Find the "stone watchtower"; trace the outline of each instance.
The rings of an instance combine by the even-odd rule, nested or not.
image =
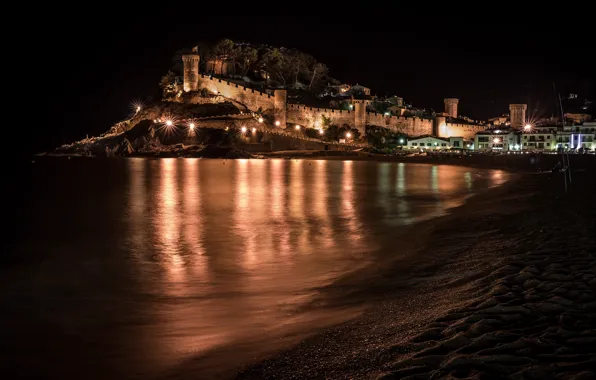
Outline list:
[[[527,104],[509,104],[510,114],[510,126],[513,128],[522,128],[525,124],[526,120],[526,116]]]
[[[184,79],[183,88],[185,92],[196,91],[198,90],[199,69],[200,55],[195,53],[190,54],[186,54],[182,55],[183,64],[184,68]]]
[[[274,91],[274,109],[275,117],[276,121],[279,121],[279,127],[284,128],[286,127],[287,117],[287,90],[279,89]]]
[[[354,107],[354,121],[355,127],[361,134],[361,136],[364,136],[366,131],[366,108],[370,101],[366,100],[352,100]]]
[[[459,99],[457,98],[445,98],[444,101],[445,107],[445,111],[449,116],[453,118],[457,118],[458,114],[458,105]]]

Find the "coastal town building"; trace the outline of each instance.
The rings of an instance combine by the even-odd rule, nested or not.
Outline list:
[[[464,149],[464,139],[461,137],[455,137],[445,138],[435,137],[431,135],[423,136],[413,139],[409,139],[407,143],[407,147],[411,149],[434,150],[457,148],[460,149]]]
[[[495,117],[488,119],[488,124],[490,124],[494,126],[508,126],[509,124],[509,114],[504,114],[497,117]]]
[[[575,126],[565,126],[561,128],[563,129],[556,132],[556,149],[575,150],[581,149],[584,150],[592,150],[596,149],[596,122],[586,122],[581,125]]]
[[[519,141],[520,135],[518,131],[511,128],[491,128],[476,134],[474,138],[474,150],[481,151],[509,151],[520,150],[521,146]]]
[[[543,127],[541,128],[536,127],[523,130],[522,135],[521,149],[525,151],[548,151],[557,149],[556,138],[557,133],[556,128]]]
[[[592,117],[590,114],[584,113],[566,113],[564,114],[565,118],[574,123],[578,123],[578,124],[591,121]]]

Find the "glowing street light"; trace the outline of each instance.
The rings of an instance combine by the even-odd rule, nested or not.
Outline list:
[[[191,131],[195,129],[195,124],[191,122],[189,125],[189,128]]]
[[[347,139],[351,138],[351,133],[349,132],[346,133],[346,138],[349,138]]]
[[[401,145],[402,144],[404,143],[404,139],[400,139],[399,141]]]
[[[171,119],[167,119],[169,120],[166,120],[165,124],[169,127],[173,126],[173,121]]]
[[[280,126],[280,121],[275,121],[275,125],[278,126]]]
[[[136,109],[137,114],[141,109],[141,106],[137,106]]]
[[[322,129],[320,129],[319,132],[320,135],[323,135],[324,134],[324,130]]]
[[[500,143],[500,139],[498,138],[494,138],[493,141],[493,143],[497,144]]]
[[[244,125],[242,128],[241,126],[241,132],[244,133],[248,130],[247,129]]]
[[[263,123],[263,118],[261,117],[259,117],[258,120],[259,123]]]
[[[256,133],[257,129],[254,127],[253,126],[252,131],[253,134]]]
[[[300,130],[301,126],[300,128],[300,125],[296,125],[295,128],[296,130]]]
[[[532,128],[533,127],[529,124],[527,124],[524,126],[524,130],[526,131],[530,131]]]

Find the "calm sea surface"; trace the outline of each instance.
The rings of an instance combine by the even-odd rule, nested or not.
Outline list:
[[[341,276],[367,265],[380,254],[400,256],[399,246],[391,240],[395,232],[419,221],[444,214],[447,209],[461,204],[470,194],[507,181],[506,172],[452,166],[348,161],[152,159],[78,160],[54,159],[32,163],[25,171],[24,188],[11,201],[13,228],[0,270],[0,353],[5,371],[16,372],[8,377],[37,375],[46,378],[151,378],[176,377],[209,378],[284,345],[284,339],[343,318],[342,312],[327,306],[314,307],[311,303],[322,296],[321,289]]]

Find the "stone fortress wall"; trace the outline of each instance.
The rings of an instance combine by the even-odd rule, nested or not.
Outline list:
[[[431,120],[414,117],[388,116],[373,112],[367,112],[360,116],[356,111],[310,107],[299,104],[288,104],[287,113],[287,118],[288,122],[311,128],[320,128],[323,116],[329,118],[332,124],[340,125],[347,124],[354,128],[358,128],[359,125],[372,125],[385,127],[395,132],[403,133],[412,136],[417,136],[427,134],[431,134],[433,129],[433,124]],[[357,121],[363,118],[362,123]]]
[[[486,125],[476,124],[454,123],[446,121],[446,117],[442,116],[437,116],[435,120],[436,129],[433,134],[437,136],[442,138],[455,137],[462,137],[467,140],[474,139],[475,134],[482,131],[486,130],[487,126]]]
[[[233,100],[245,106],[250,110],[255,111],[261,108],[263,111],[275,109],[275,96],[239,85],[235,83],[227,81],[223,79],[209,77],[209,75],[199,74],[198,79],[198,88],[200,89],[204,88],[211,92]]]
[[[324,115],[330,119],[333,124],[340,125],[347,124],[364,134],[366,125],[372,125],[385,127],[393,131],[412,136],[428,135],[433,134],[433,120],[415,117],[387,116],[374,112],[366,112],[367,101],[361,100],[354,100],[354,110],[345,110],[309,107],[304,105],[287,103],[287,91],[282,89],[275,90],[273,95],[218,78],[212,77],[198,72],[198,63],[200,58],[197,53],[183,56],[184,70],[184,88],[186,92],[204,89],[239,103],[252,111],[260,109],[265,112],[270,110],[282,128],[286,123],[299,125],[309,128],[318,128],[322,126],[322,116]],[[473,136],[472,129],[468,126],[451,125],[446,132],[451,136]]]

